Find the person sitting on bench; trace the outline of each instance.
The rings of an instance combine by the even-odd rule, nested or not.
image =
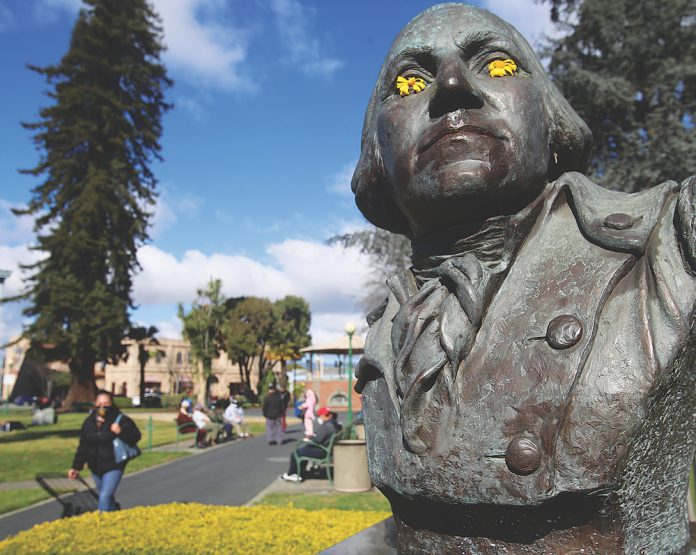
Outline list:
[[[192,418],[199,431],[197,447],[202,448],[210,446],[213,440],[218,441],[219,435],[222,427],[219,423],[213,422],[206,412],[203,403],[197,403],[194,407]],[[202,440],[200,438],[200,434],[204,434]]]
[[[325,451],[314,444],[324,445],[328,445],[332,436],[336,433],[340,431],[341,427],[337,422],[337,414],[332,412],[326,407],[322,407],[317,411],[317,415],[322,422],[312,439],[294,451],[300,456],[322,458],[326,455]],[[298,482],[302,481],[302,468],[298,468],[294,454],[291,454],[288,472],[280,476],[281,479],[288,481]]]

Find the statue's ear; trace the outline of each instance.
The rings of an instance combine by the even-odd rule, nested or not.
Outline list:
[[[692,176],[681,182],[679,195],[675,215],[675,225],[677,232],[677,236],[680,241],[682,253],[685,260],[692,272],[696,272],[696,206],[695,202],[696,194],[696,176]]]
[[[545,101],[547,117],[550,123],[549,136],[549,147],[550,151],[548,181],[554,181],[564,173],[573,171],[585,174],[589,165],[592,143],[592,135],[590,129],[555,87],[549,82]]]
[[[390,187],[379,148],[376,136],[372,134],[363,143],[360,157],[351,182],[351,188],[355,195],[356,204],[364,216],[376,226],[392,232],[410,236],[411,231],[409,222],[397,206],[391,194]]]

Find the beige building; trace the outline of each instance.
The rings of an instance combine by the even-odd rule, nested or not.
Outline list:
[[[196,365],[191,359],[189,342],[181,339],[158,339],[160,345],[148,345],[147,349],[152,355],[145,368],[145,378],[146,388],[159,391],[164,394],[184,393],[189,389],[196,395],[201,384]],[[2,378],[2,398],[8,399],[20,377],[20,373],[31,374],[29,389],[45,388],[48,371],[69,373],[66,363],[57,363],[41,364],[26,358],[28,343],[25,339],[5,349]],[[116,365],[99,363],[95,368],[97,387],[107,389],[117,395],[134,396],[139,394],[140,372],[137,343],[126,342],[128,346],[128,358]],[[211,386],[211,394],[218,397],[223,397],[240,392],[243,386],[242,378],[238,365],[232,363],[223,352],[220,357],[213,361],[213,378]],[[258,380],[258,372],[256,368],[251,375],[251,387],[255,392]]]
[[[158,390],[164,394],[184,393],[190,388],[197,393],[200,380],[197,369],[197,364],[192,360],[189,343],[182,339],[158,339],[159,345],[146,346],[151,355],[145,369],[145,385],[147,389]],[[138,343],[131,343],[129,347],[127,360],[115,365],[107,365],[103,367],[105,388],[117,395],[135,396],[139,394],[140,367],[138,360]],[[238,365],[231,362],[225,352],[212,362],[214,379],[211,388],[211,394],[218,397],[224,397],[239,393],[243,386],[242,376]],[[251,376],[251,389],[256,390],[258,372],[254,371]]]

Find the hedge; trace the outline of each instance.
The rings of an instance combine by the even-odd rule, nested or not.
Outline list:
[[[257,506],[253,507],[229,507],[198,504],[173,503],[151,507],[141,507],[109,513],[92,512],[76,517],[47,522],[0,542],[0,554],[27,555],[81,555],[142,554],[146,555],[229,554],[290,554],[295,555],[314,554],[390,516],[388,512],[326,510],[310,511],[288,507]]]

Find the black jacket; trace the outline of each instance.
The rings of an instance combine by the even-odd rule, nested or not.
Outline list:
[[[115,463],[112,441],[116,436],[110,429],[120,411],[117,409],[107,414],[105,423],[98,428],[96,418],[96,412],[92,412],[85,420],[81,429],[79,445],[72,464],[72,469],[81,470],[85,463],[92,472],[100,476],[111,470],[125,468],[126,463]],[[127,444],[134,445],[140,440],[141,434],[134,422],[124,414],[120,420],[121,432],[118,436]]]
[[[340,431],[342,427],[339,425],[334,417],[332,417],[321,424],[313,438],[311,438],[313,442],[322,445],[327,446],[331,437],[332,436]]]
[[[283,401],[278,391],[270,394],[265,398],[262,409],[263,416],[272,420],[280,418],[284,413]]]
[[[283,405],[284,412],[285,411],[286,411],[289,405],[291,397],[289,391],[279,392]]]

